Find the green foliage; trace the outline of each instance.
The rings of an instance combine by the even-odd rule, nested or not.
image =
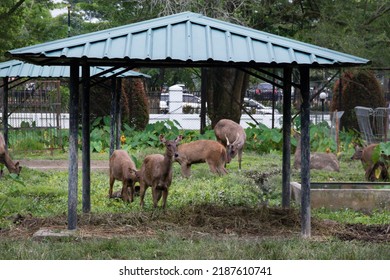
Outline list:
[[[162,146],[159,140],[159,135],[162,134],[168,139],[173,139],[182,134],[183,138],[182,143],[190,142],[195,140],[204,139],[211,139],[215,140],[214,130],[207,130],[204,134],[200,134],[198,131],[188,130],[182,130],[179,123],[175,120],[167,120],[165,121],[158,121],[152,124],[148,124],[143,131],[135,131],[135,129],[125,124],[123,133],[125,136],[126,140],[122,147],[124,149],[129,150],[136,150],[148,148],[157,148]]]
[[[245,130],[247,137],[245,148],[249,150],[258,152],[259,153],[268,153],[273,150],[282,150],[283,143],[282,138],[283,140],[282,134],[280,130],[276,128],[272,129],[262,124],[260,124],[257,126],[253,124],[249,124],[249,128]]]
[[[96,152],[101,153],[103,152],[110,147],[110,119],[109,115],[104,117],[97,117],[93,122],[91,125],[90,142],[90,144],[92,152]]]
[[[323,122],[317,125],[311,125],[310,128],[310,147],[312,151],[315,151],[326,152],[328,148],[333,153],[337,152],[337,145],[333,138],[330,137],[330,129],[327,123]]]
[[[128,126],[124,126],[125,129],[124,134],[126,138],[126,141],[122,148],[127,150],[136,149],[141,149],[149,147],[155,148],[160,146],[159,135],[162,134],[168,139],[172,139],[176,137],[181,134],[179,128],[178,129],[179,124],[176,120],[172,121],[169,120],[165,121],[159,121],[155,123],[147,125],[145,129],[141,132],[135,133],[134,129]]]
[[[388,9],[388,1],[384,0],[376,1],[317,1],[315,5],[306,5],[306,13],[298,14],[294,18],[297,24],[295,38],[301,40],[343,52],[370,59],[376,67],[389,65],[390,54],[385,51],[388,47],[389,34]],[[308,25],[302,27],[302,20],[305,16],[308,20]]]
[[[26,128],[28,129],[14,130],[9,134],[9,143],[11,148],[16,151],[36,151],[40,150],[56,148],[60,148],[60,143],[65,146],[68,142],[68,138],[67,135],[66,130],[63,130],[61,134],[57,129],[51,128],[42,129],[40,128]]]
[[[0,7],[0,24],[2,27],[0,30],[0,61],[4,61],[5,59],[4,55],[5,51],[19,47],[41,43],[52,40],[65,37],[67,29],[66,26],[65,21],[61,22],[52,18],[49,10],[53,8],[54,4],[49,0],[42,0],[38,1],[32,0],[18,1],[2,0]]]
[[[335,139],[331,137],[331,133],[330,128],[326,122],[323,122],[316,125],[314,124],[310,125],[310,148],[312,152],[331,152],[335,153],[340,152],[350,153],[352,154],[351,149],[354,143],[358,142],[359,136],[354,130],[349,130],[347,131],[343,130],[339,132],[340,144],[338,148]],[[250,151],[254,151],[258,153],[269,153],[272,151],[277,151],[281,152],[283,147],[283,137],[281,129],[273,129],[269,128],[262,124],[258,126],[249,123],[249,127],[245,130],[247,138],[245,149]],[[293,152],[297,144],[297,140],[293,137],[291,137],[291,151]],[[299,121],[294,124],[299,128]]]
[[[378,144],[373,151],[372,158],[373,162],[375,163],[379,161],[384,162],[388,164],[389,163],[390,153],[390,142],[382,142]]]

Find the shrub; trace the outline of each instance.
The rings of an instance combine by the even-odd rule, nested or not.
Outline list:
[[[359,130],[356,115],[354,109],[357,106],[361,106],[373,108],[382,107],[386,106],[384,95],[380,85],[373,72],[366,70],[350,70],[343,73],[341,79],[336,82],[333,91],[334,93],[330,109],[332,111],[345,111],[341,120],[341,128],[346,130],[351,129]],[[339,93],[340,83],[341,81],[341,99]]]

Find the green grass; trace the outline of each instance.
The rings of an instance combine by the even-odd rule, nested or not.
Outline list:
[[[212,260],[216,259],[229,260],[247,259],[296,260],[307,260],[311,259],[324,260],[332,259],[337,260],[366,260],[381,259],[386,260],[390,259],[389,245],[358,242],[343,242],[338,240],[324,241],[313,241],[300,239],[280,240],[270,239],[260,240],[245,240],[232,238],[224,239],[216,239],[208,237],[194,238],[184,238],[171,234],[164,233],[157,237],[141,238],[88,239],[80,240],[64,239],[60,241],[45,240],[41,241],[26,240],[15,242],[9,242],[9,240],[0,240],[0,259],[6,259],[25,260],[29,259],[42,260],[83,259],[131,259],[152,260],[156,259],[203,260]]]

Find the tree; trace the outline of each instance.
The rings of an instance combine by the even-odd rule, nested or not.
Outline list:
[[[359,130],[359,128],[354,108],[357,106],[362,106],[371,108],[384,107],[387,105],[382,91],[380,85],[372,71],[355,69],[344,72],[339,80],[335,84],[333,91],[334,93],[330,109],[332,111],[344,111],[341,121],[341,128],[348,130],[351,129]],[[342,95],[340,97],[340,90]],[[340,83],[341,85],[341,90],[340,89]]]
[[[209,68],[207,77],[207,95],[208,113],[211,120],[211,125],[213,128],[220,119],[227,118],[239,123],[241,116],[241,107],[247,86],[248,82],[248,75],[238,69],[230,68]]]
[[[62,37],[60,26],[62,23],[53,19],[50,14],[50,10],[55,6],[50,0],[2,0],[0,6],[0,61],[5,61],[4,53],[8,50],[34,44],[41,43],[52,40],[57,39]]]
[[[302,16],[312,15],[308,25],[298,30],[294,36],[296,39],[350,54],[367,58],[371,60],[374,67],[390,66],[390,53],[388,52],[390,39],[390,23],[389,19],[390,11],[390,2],[386,0],[379,0],[375,1],[367,0],[330,1],[326,0],[315,1],[314,5],[304,5],[305,2],[313,3],[314,1],[306,1],[300,0],[302,7]]]
[[[317,45],[367,58],[372,61],[372,65],[378,67],[388,67],[390,63],[390,53],[388,52],[390,23],[388,19],[390,4],[389,0],[347,0],[343,1],[319,0],[166,0],[69,0],[72,6],[71,25],[71,35],[77,35],[185,11],[192,11],[216,18]],[[2,0],[0,6],[0,60],[4,60],[3,53],[10,49],[66,37],[67,33],[67,15],[61,15],[52,19],[48,10],[56,6],[49,0]],[[242,88],[227,88],[228,84],[219,87],[215,81],[209,85],[217,91],[210,92],[209,101],[222,107],[214,108],[207,106],[214,122],[223,116],[239,121],[240,109],[236,104],[240,102],[247,86],[245,83],[239,83]],[[175,69],[176,74],[170,69],[151,70],[153,86],[162,86],[165,82],[169,85],[179,82],[185,82],[188,88],[200,70]],[[225,76],[220,79],[229,82],[238,78],[241,74],[231,70],[220,72]],[[209,83],[216,78],[218,69],[209,69]],[[229,109],[224,102],[233,106]],[[229,100],[234,95],[235,101]],[[254,78],[253,83],[259,83]]]

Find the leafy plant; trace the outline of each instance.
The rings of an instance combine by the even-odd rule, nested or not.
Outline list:
[[[100,153],[103,152],[110,147],[110,119],[109,115],[104,117],[97,117],[93,122],[91,126],[92,129],[90,135],[90,143],[92,151],[92,152],[96,152]]]
[[[183,135],[185,132],[181,131],[180,124],[175,120],[167,120],[165,121],[159,121],[152,124],[148,124],[144,130],[140,132],[135,132],[135,130],[127,125],[124,126],[124,134],[126,139],[125,143],[122,148],[127,150],[136,149],[141,149],[150,147],[155,148],[160,146],[159,135],[162,134],[168,139],[172,139],[176,137],[181,134]]]
[[[390,142],[381,142],[375,148],[373,152],[372,159],[374,163],[381,161],[387,163],[387,166],[390,162]]]
[[[268,153],[273,150],[282,150],[283,140],[282,134],[280,130],[275,128],[273,129],[269,128],[263,124],[259,124],[258,126],[251,124],[249,124],[250,127],[245,130],[247,136],[246,145],[246,149],[258,152],[259,153]]]
[[[317,151],[324,152],[326,151],[337,152],[337,145],[334,139],[330,137],[330,129],[327,123],[326,122],[322,122],[317,125],[311,125],[310,128],[310,147],[312,151]]]

